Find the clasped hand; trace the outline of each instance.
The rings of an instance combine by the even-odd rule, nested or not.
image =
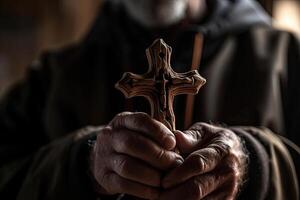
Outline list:
[[[98,185],[98,193],[108,195],[123,193],[145,199],[178,200],[184,199],[188,200],[213,199],[235,199],[245,170],[245,155],[239,138],[230,130],[203,123],[197,123],[188,130],[183,132],[179,131],[171,132],[168,128],[158,121],[151,119],[146,113],[130,113],[126,112],[118,115],[98,134],[96,143],[91,154],[91,171]],[[173,151],[175,146],[181,151],[180,155]]]

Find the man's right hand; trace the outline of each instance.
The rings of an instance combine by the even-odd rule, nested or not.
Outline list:
[[[92,158],[91,167],[93,176],[98,183],[101,189],[100,193],[108,195],[123,193],[146,199],[156,199],[159,195],[159,188],[161,184],[161,177],[164,171],[182,163],[184,158],[172,151],[176,145],[175,135],[163,124],[151,118],[146,113],[133,113],[125,112],[118,115],[103,129],[99,133],[91,156]]]

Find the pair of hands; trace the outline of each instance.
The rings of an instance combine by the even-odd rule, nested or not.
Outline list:
[[[123,193],[145,199],[157,199],[164,200],[189,199],[193,200],[208,199],[234,199],[238,191],[239,185],[243,176],[245,168],[245,154],[239,139],[232,131],[222,128],[203,123],[198,123],[194,125],[188,130],[183,132],[179,131],[172,132],[165,126],[161,123],[151,118],[146,113],[130,113],[126,112],[118,115],[112,120],[108,126],[101,130],[97,137],[97,140],[91,154],[91,170],[93,175],[99,186],[99,194],[110,195]],[[180,151],[181,155],[174,152],[175,145]]]

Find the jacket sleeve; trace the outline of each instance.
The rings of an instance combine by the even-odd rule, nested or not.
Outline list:
[[[295,143],[300,146],[300,136],[299,138],[300,131],[298,127],[299,126],[300,112],[300,89],[299,85],[300,69],[300,40],[296,36],[290,35],[288,45],[287,52],[287,71],[286,73],[287,79],[283,89],[284,109],[287,137]]]
[[[299,85],[300,69],[300,40],[295,35],[290,34],[288,46],[287,57],[287,70],[286,74],[287,78],[286,85],[283,90],[284,108],[284,115],[285,120],[286,134],[284,135],[289,141],[283,139],[288,147],[294,160],[297,172],[298,177],[298,181],[300,181],[300,158],[299,154],[300,150],[299,151],[300,143],[300,131],[299,127],[300,111],[300,89]]]
[[[252,127],[232,127],[231,129],[245,141],[245,146],[248,151],[249,155],[248,171],[245,182],[242,188],[239,199],[268,199],[272,200],[291,199],[299,199],[299,189],[295,166],[293,160],[287,147],[278,136],[269,129],[262,127],[258,128]]]
[[[266,128],[244,127],[239,127],[231,128],[245,141],[245,145],[249,152],[249,157],[248,178],[245,183],[243,192],[241,192],[241,199],[299,199],[300,161],[300,131],[299,127],[300,111],[300,89],[298,80],[300,76],[300,43],[298,38],[289,33],[285,33],[287,37],[285,56],[284,54],[285,62],[284,70],[280,77],[282,101],[285,128],[285,132],[282,137]]]
[[[28,199],[32,200],[39,199],[94,199],[94,195],[92,187],[87,175],[87,155],[88,149],[87,140],[91,138],[93,134],[89,131],[74,133],[55,141],[50,141],[47,137],[43,125],[43,114],[50,84],[51,73],[47,68],[47,56],[45,56],[42,63],[31,67],[26,80],[18,84],[0,100],[0,199]]]

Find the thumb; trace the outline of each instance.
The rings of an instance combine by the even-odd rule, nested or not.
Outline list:
[[[176,139],[176,143],[177,147],[180,151],[180,152],[184,154],[188,154],[198,149],[198,147],[201,141],[202,136],[200,132],[201,131],[191,130],[187,130],[183,132],[178,130],[174,131],[174,133]]]

